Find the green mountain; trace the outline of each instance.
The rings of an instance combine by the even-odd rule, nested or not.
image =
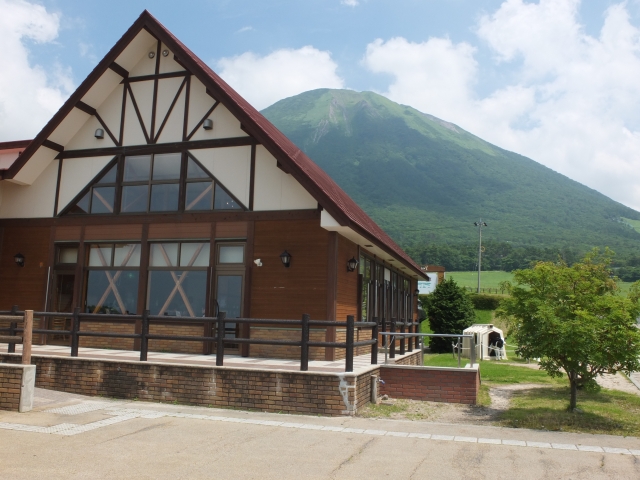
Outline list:
[[[486,248],[487,268],[501,268],[506,258],[518,251],[526,262],[545,255],[557,258],[558,252],[572,258],[595,246],[609,246],[622,257],[631,257],[640,251],[640,234],[630,226],[628,220],[640,220],[640,213],[621,204],[530,159],[493,145],[452,124],[371,92],[319,89],[282,100],[261,112],[317,163],[377,222],[419,262],[444,263],[451,269],[473,268],[477,250],[478,231],[472,223],[480,218],[489,225],[482,232]],[[453,258],[456,254],[467,259],[457,266]]]

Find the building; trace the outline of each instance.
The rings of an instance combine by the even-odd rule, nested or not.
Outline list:
[[[15,305],[36,311],[69,312],[77,307],[88,313],[139,314],[148,309],[152,315],[183,317],[213,316],[224,310],[229,318],[298,319],[306,312],[314,319],[344,320],[348,314],[360,319],[382,318],[414,319],[417,283],[427,275],[344,193],[330,177],[146,11],[144,12],[33,140],[0,143],[0,311]],[[297,329],[230,324],[227,336],[247,338],[300,338]],[[149,349],[183,352],[210,353],[197,342],[151,340]],[[238,347],[243,355],[289,357],[299,355],[290,347],[254,345]],[[132,339],[83,337],[80,345],[131,349],[137,347]],[[202,335],[202,325],[180,321],[156,331],[184,335]],[[331,327],[312,329],[312,339],[333,342],[345,333]],[[106,322],[87,325],[96,331],[127,332],[132,326]],[[343,352],[328,348],[314,348],[310,358],[332,360]],[[42,328],[68,330],[70,320],[50,318]],[[68,344],[65,335],[49,335],[35,340],[52,344]]]
[[[444,281],[445,275],[445,267],[441,266],[431,265],[424,265],[421,269],[427,276],[426,280],[422,280],[418,282],[418,286],[419,294],[428,294],[433,292],[436,288],[438,284]]]

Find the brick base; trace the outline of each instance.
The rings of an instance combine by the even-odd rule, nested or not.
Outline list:
[[[16,365],[0,363],[0,410],[4,410],[25,412],[31,410],[33,406],[35,367],[31,365],[20,365],[21,356],[14,356]]]
[[[380,377],[384,382],[380,389],[380,394],[386,394],[394,398],[453,403],[476,404],[480,381],[478,368],[461,369],[440,367],[424,367],[397,364],[380,366]]]
[[[142,362],[109,361],[62,357],[33,356],[32,360],[37,366],[36,387],[79,394],[151,401],[172,402],[195,405],[249,409],[273,412],[306,413],[335,416],[352,415],[369,402],[371,383],[371,374],[377,372],[379,367],[373,366],[365,374],[337,374],[313,372],[291,372],[223,367],[188,366]],[[0,354],[0,363],[19,363],[20,357],[14,354]]]

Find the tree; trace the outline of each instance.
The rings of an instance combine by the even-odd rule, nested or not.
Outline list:
[[[461,334],[463,330],[473,324],[476,318],[472,302],[463,287],[457,285],[457,283],[451,278],[437,284],[435,291],[422,299],[423,307],[427,314],[432,332],[444,334]],[[430,342],[432,352],[439,353],[451,352],[451,338],[432,337]]]
[[[617,279],[611,276],[609,267],[613,253],[607,249],[602,255],[596,248],[580,261],[570,266],[563,262],[539,262],[531,269],[515,271],[514,277],[515,285],[505,285],[511,296],[502,302],[498,315],[508,319],[512,336],[518,346],[517,353],[526,358],[540,358],[540,367],[553,377],[560,377],[566,374],[570,384],[570,411],[576,408],[578,388],[594,385],[596,377],[605,373],[615,373],[619,371],[636,371],[640,369],[640,331],[635,324],[640,311],[640,281],[633,285],[628,295],[624,296],[619,293]]]

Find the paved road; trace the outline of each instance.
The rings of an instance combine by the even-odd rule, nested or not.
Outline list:
[[[104,478],[161,479],[252,479],[325,478],[348,479],[366,478],[429,479],[433,478],[554,479],[640,478],[640,438],[543,432],[512,429],[404,421],[283,415],[88,398],[38,390],[38,409],[25,414],[0,412],[0,478],[23,479],[100,479]]]

